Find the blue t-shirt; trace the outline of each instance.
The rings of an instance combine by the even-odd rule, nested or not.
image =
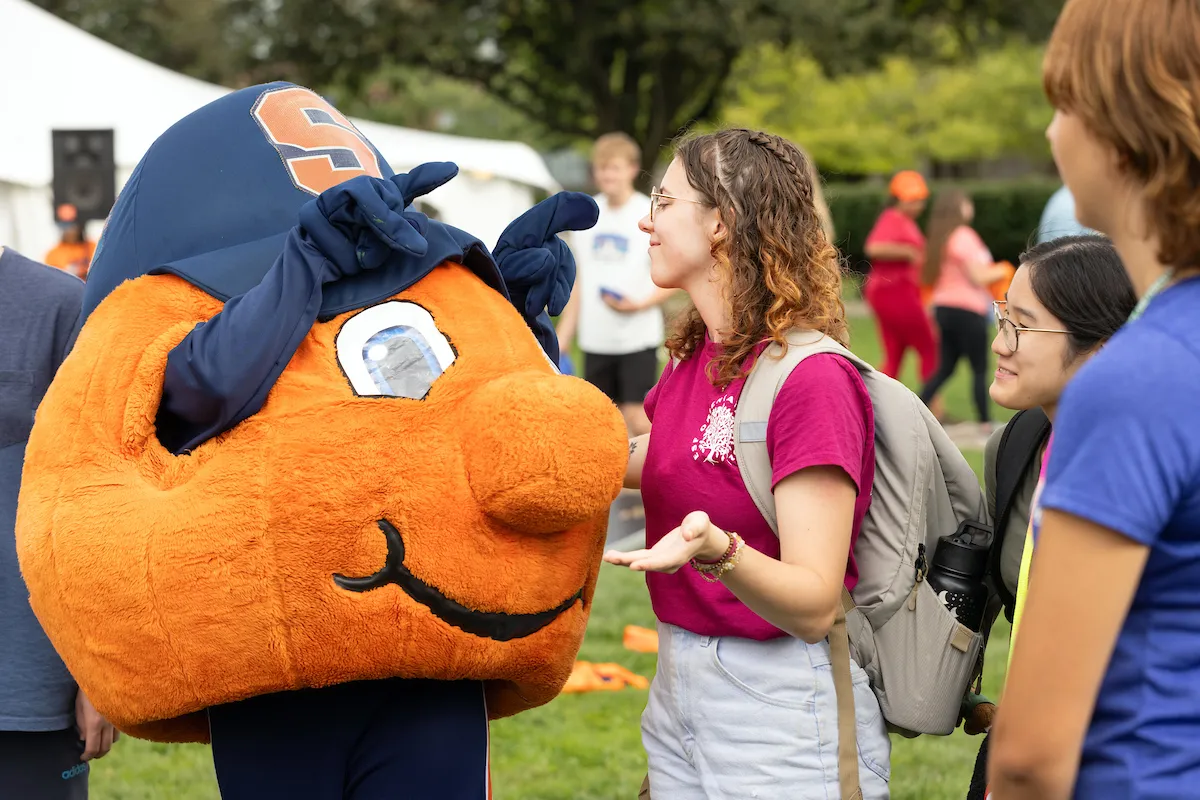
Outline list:
[[[1190,280],[1164,291],[1149,306],[1142,318],[1126,326],[1082,369],[1064,392],[1055,423],[1055,441],[1041,507],[1063,511],[1118,532],[1150,548],[1148,560],[1103,681],[1083,749],[1075,796],[1081,798],[1147,799],[1193,797],[1200,793],[1200,324],[1200,280]]]
[[[68,728],[73,722],[76,685],[34,616],[19,568],[15,544],[15,524],[24,453],[35,411],[71,345],[71,337],[80,313],[85,284],[65,272],[30,261],[11,249],[0,250],[0,731],[54,731]],[[0,786],[0,798],[8,796]]]

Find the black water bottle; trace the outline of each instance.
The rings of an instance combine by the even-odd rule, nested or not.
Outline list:
[[[926,580],[945,607],[955,615],[961,624],[974,631],[980,631],[987,604],[988,591],[985,581],[989,560],[988,540],[990,535],[987,529],[968,521],[963,523],[955,534],[940,538]]]

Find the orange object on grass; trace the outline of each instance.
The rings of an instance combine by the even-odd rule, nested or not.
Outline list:
[[[621,665],[613,663],[595,663],[584,661],[576,661],[567,682],[562,691],[566,693],[583,693],[595,691],[615,691],[630,687],[637,689],[647,689],[650,683],[646,678],[630,671]]]
[[[626,649],[636,652],[647,653],[658,653],[659,638],[656,630],[646,628],[634,625],[627,625],[624,630],[623,637],[623,644]]]

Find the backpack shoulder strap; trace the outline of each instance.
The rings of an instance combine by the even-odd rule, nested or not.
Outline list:
[[[1001,437],[997,453],[995,472],[996,489],[992,547],[990,569],[996,578],[995,584],[1006,609],[1014,607],[1015,599],[1004,583],[1001,574],[1003,539],[1011,514],[1014,498],[1024,476],[1051,431],[1051,423],[1039,407],[1018,412],[1010,421]]]
[[[808,330],[798,330],[787,333],[787,351],[778,343],[771,343],[755,361],[748,375],[735,411],[734,455],[744,484],[763,517],[778,535],[778,525],[771,485],[772,470],[766,445],[767,427],[775,398],[789,375],[807,357],[820,353],[836,353],[849,359],[861,368],[865,366],[858,357],[832,339],[819,332]]]
[[[787,333],[787,349],[776,343],[770,344],[752,366],[735,410],[735,457],[744,483],[760,512],[775,533],[779,533],[777,516],[771,486],[772,470],[766,443],[766,434],[771,410],[778,392],[795,368],[807,357],[821,353],[837,354],[852,362],[862,371],[871,371],[872,367],[834,340],[816,331],[797,330]],[[829,636],[838,715],[839,745],[838,751],[839,779],[843,798],[847,800],[862,800],[859,771],[854,701],[846,614],[855,608],[853,600],[844,586],[834,625]]]

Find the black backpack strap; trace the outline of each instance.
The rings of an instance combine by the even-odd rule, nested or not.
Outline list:
[[[990,732],[983,738],[977,757],[966,800],[986,800],[987,776],[987,753],[990,736]]]
[[[1051,431],[1051,423],[1039,407],[1018,412],[1010,421],[1001,437],[997,452],[994,530],[990,569],[1007,617],[1011,622],[1015,599],[1004,583],[1001,568],[1004,536],[1012,509],[1013,499],[1026,473]]]

